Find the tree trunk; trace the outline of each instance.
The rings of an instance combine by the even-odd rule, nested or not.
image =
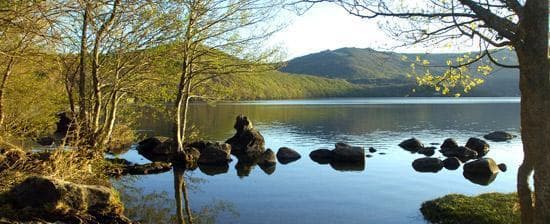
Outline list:
[[[86,4],[84,13],[83,18],[81,38],[80,60],[79,71],[79,112],[78,121],[81,126],[80,130],[85,129],[86,125],[87,116],[86,109],[87,111],[86,104],[86,67],[87,45],[87,32],[89,16],[89,3],[84,3]]]
[[[517,52],[520,68],[521,112],[521,131],[524,150],[524,160],[518,172],[518,191],[522,216],[522,223],[550,224],[550,147],[547,142],[550,137],[550,122],[548,117],[550,113],[550,61],[548,57],[548,1],[544,0],[526,1],[523,11],[526,16],[520,19],[518,37],[514,44]],[[535,199],[533,204],[531,199],[532,195],[527,181],[532,170],[534,173],[534,181]]]
[[[3,127],[4,124],[5,114],[4,102],[6,85],[9,78],[12,72],[14,63],[15,63],[15,59],[12,57],[10,57],[5,71],[2,77],[2,80],[0,84],[0,127]]]

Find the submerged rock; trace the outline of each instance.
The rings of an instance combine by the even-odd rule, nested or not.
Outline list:
[[[459,168],[461,164],[461,162],[458,158],[454,157],[450,157],[442,161],[445,168],[449,170],[455,170]]]
[[[472,137],[473,138],[469,138],[465,146],[466,147],[471,149],[477,152],[478,156],[476,157],[480,158],[486,155],[489,151],[489,144],[483,140],[482,140],[478,138]]]
[[[446,157],[455,157],[459,159],[460,161],[465,162],[469,160],[477,158],[477,152],[470,149],[469,148],[460,146],[461,147],[451,148],[446,148],[439,151]]]
[[[234,127],[236,131],[235,135],[227,140],[225,142],[231,145],[231,154],[246,154],[250,156],[256,155],[257,156],[264,152],[265,148],[265,142],[263,137],[258,130],[254,128],[251,121],[249,121],[247,117],[242,115],[237,115],[236,120]]]
[[[331,150],[327,149],[319,149],[313,151],[309,154],[310,158],[314,161],[321,164],[327,164],[331,162],[333,157],[333,153]]]
[[[301,156],[299,153],[292,149],[285,147],[280,147],[276,155],[279,162],[283,164],[287,164],[291,162],[295,161],[301,158]]]
[[[413,161],[412,166],[416,171],[421,172],[433,172],[435,173],[440,171],[443,167],[443,163],[440,159],[436,158],[431,158],[428,157],[424,158],[420,158]]]
[[[415,138],[411,138],[403,141],[399,144],[399,146],[406,150],[414,152],[416,152],[421,149],[425,147],[424,146],[419,140]]]
[[[498,142],[501,141],[507,141],[515,137],[515,136],[509,133],[502,131],[495,131],[483,136],[485,139]]]

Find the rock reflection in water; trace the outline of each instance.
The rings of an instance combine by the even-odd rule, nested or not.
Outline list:
[[[229,169],[229,164],[219,164],[215,165],[199,164],[198,166],[200,171],[205,174],[211,176],[227,173]]]
[[[361,171],[365,170],[365,162],[346,163],[340,162],[329,162],[330,166],[335,170],[340,171]]]
[[[498,174],[499,173],[494,173],[490,175],[480,174],[473,173],[469,172],[463,172],[463,176],[467,179],[473,183],[484,186],[487,186],[493,182],[496,178]]]
[[[189,195],[189,190],[198,192],[199,185],[203,180],[185,174],[186,169],[183,167],[173,167],[175,195],[171,198],[166,191],[160,192],[144,193],[144,189],[134,187],[133,182],[144,176],[131,176],[122,181],[116,182],[115,185],[119,192],[125,208],[125,215],[131,219],[140,223],[146,224],[167,223],[218,223],[217,219],[222,216],[227,220],[234,220],[240,216],[231,202],[218,200],[197,209],[192,209],[190,204]]]

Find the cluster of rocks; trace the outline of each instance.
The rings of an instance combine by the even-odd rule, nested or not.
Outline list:
[[[282,164],[287,164],[295,161],[301,158],[301,155],[293,149],[286,147],[280,147],[276,154],[270,149],[265,150],[265,142],[264,138],[258,130],[254,128],[251,121],[245,116],[239,115],[236,119],[234,127],[237,132],[224,143],[215,142],[199,141],[194,142],[184,145],[184,151],[178,152],[178,143],[171,138],[165,137],[152,137],[139,142],[137,149],[140,154],[152,161],[158,161],[171,162],[175,164],[185,164],[186,168],[193,169],[197,167],[204,173],[208,175],[214,175],[227,172],[232,154],[239,160],[235,166],[238,176],[248,176],[255,165],[259,165],[262,170],[267,174],[271,174],[275,171],[275,167],[277,160]]]
[[[112,166],[108,169],[107,173],[108,175],[117,177],[125,175],[141,175],[162,173],[171,170],[172,164],[168,162],[154,162],[143,164],[136,164],[129,161],[125,159],[118,158],[106,159]]]
[[[399,146],[414,153],[418,152],[427,156],[427,157],[417,159],[412,162],[412,168],[419,172],[438,172],[444,168],[451,170],[455,170],[459,168],[462,163],[465,163],[463,167],[463,175],[472,182],[483,185],[491,183],[495,178],[499,171],[506,171],[506,164],[501,164],[497,165],[493,159],[489,158],[483,158],[489,151],[490,145],[486,142],[478,138],[471,137],[464,146],[460,146],[454,139],[450,138],[444,140],[440,147],[439,152],[446,158],[443,160],[431,157],[436,152],[424,153],[420,151],[432,150],[436,147],[426,147],[416,138],[407,139],[400,143]]]
[[[312,160],[320,164],[330,164],[334,169],[342,171],[360,171],[365,169],[365,151],[363,147],[356,146],[352,146],[348,144],[341,142],[335,143],[335,148],[331,150],[327,149],[320,149],[312,151],[309,155]]]

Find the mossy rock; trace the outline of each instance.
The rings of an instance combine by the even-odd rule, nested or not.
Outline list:
[[[437,199],[424,202],[420,209],[425,219],[432,223],[445,224],[513,224],[520,223],[520,214],[518,200],[516,193],[505,194],[501,193],[486,193],[474,197],[457,194],[451,194]]]

